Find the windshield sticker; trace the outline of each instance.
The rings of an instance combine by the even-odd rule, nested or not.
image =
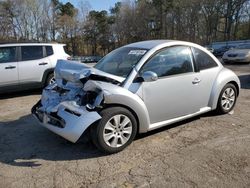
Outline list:
[[[146,52],[146,50],[132,50],[127,54],[130,55],[144,55]]]

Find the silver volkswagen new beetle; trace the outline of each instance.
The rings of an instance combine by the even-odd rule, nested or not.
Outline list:
[[[237,76],[231,71],[223,67],[219,61],[208,51],[204,48],[196,44],[179,41],[154,40],[134,43],[124,46],[113,51],[100,60],[94,67],[90,67],[85,64],[81,64],[70,61],[59,60],[55,69],[55,73],[56,83],[49,85],[43,91],[41,100],[32,108],[32,112],[42,125],[57,134],[72,142],[76,142],[87,129],[90,129],[91,136],[95,145],[104,152],[111,153],[119,152],[131,143],[138,133],[143,133],[164,126],[210,111],[215,110],[221,114],[230,112],[233,108],[239,94],[240,82]]]

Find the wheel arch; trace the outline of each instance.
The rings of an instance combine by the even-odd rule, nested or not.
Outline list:
[[[42,86],[44,87],[46,83],[46,81],[49,75],[54,72],[54,68],[50,68],[46,70],[45,71],[42,78]]]
[[[149,130],[150,122],[149,114],[146,106],[143,100],[136,94],[123,87],[116,85],[104,82],[98,82],[89,80],[85,85],[85,90],[91,91],[96,89],[94,88],[98,88],[101,92],[99,94],[102,101],[101,104],[99,101],[99,106],[105,107],[114,105],[124,107],[133,113],[138,119],[138,128],[140,133],[146,132]]]
[[[236,87],[237,91],[237,96],[239,96],[240,88],[240,81],[237,75],[232,71],[228,69],[224,68],[219,72],[219,73],[214,84],[211,92],[209,101],[208,106],[212,108],[212,110],[216,109],[217,107],[219,96],[224,86],[229,83],[233,84]]]
[[[149,118],[148,111],[144,103],[140,97],[136,95],[129,92],[128,90],[124,89],[124,93],[107,94],[106,96],[104,93],[104,103],[103,103],[105,107],[114,105],[123,107],[127,109],[133,113],[137,119],[138,121],[138,127],[139,133],[147,132],[149,128],[150,122]]]
[[[240,89],[238,84],[236,83],[238,82],[232,81],[231,81],[226,84],[230,84],[229,83],[234,85],[236,88],[237,92],[237,96],[238,98],[239,94]]]

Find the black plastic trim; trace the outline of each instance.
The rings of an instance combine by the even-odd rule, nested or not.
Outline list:
[[[54,68],[50,68],[46,70],[43,75],[42,82],[42,86],[45,86],[47,77],[48,77],[48,75],[54,72]]]

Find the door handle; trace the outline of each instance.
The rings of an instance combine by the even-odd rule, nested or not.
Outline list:
[[[192,82],[193,84],[197,84],[201,82],[201,80],[197,78],[195,78]]]
[[[13,69],[17,67],[15,66],[7,66],[9,67],[5,67],[5,69]]]
[[[39,63],[39,65],[47,65],[49,63],[45,62],[41,62],[43,63]]]

